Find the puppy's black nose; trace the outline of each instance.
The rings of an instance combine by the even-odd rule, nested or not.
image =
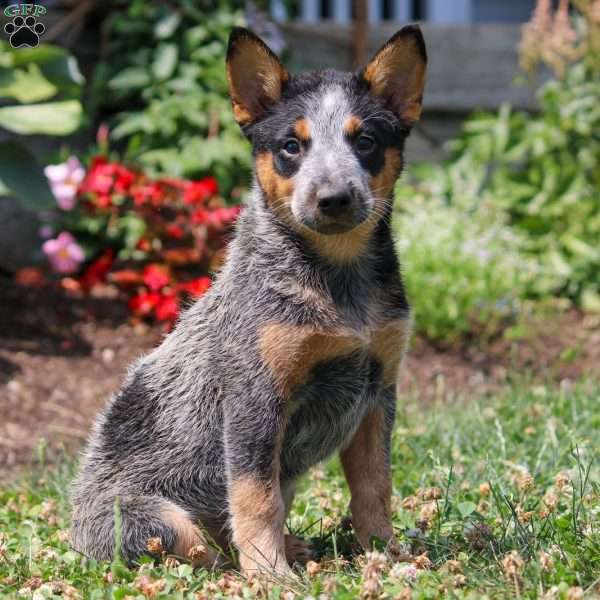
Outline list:
[[[317,205],[320,212],[327,217],[336,218],[341,216],[348,212],[351,206],[352,198],[350,191],[341,191],[343,192],[331,193],[317,196]]]

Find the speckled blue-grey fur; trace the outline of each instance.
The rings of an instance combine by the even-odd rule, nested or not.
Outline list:
[[[133,365],[122,387],[97,420],[73,488],[72,540],[75,548],[96,559],[111,559],[114,552],[114,507],[117,500],[122,524],[121,553],[130,563],[146,552],[148,538],[159,537],[166,552],[173,551],[178,533],[162,516],[169,507],[176,507],[225,545],[232,538],[229,489],[232,482],[248,474],[269,486],[280,485],[287,509],[291,499],[294,481],[315,464],[349,443],[366,414],[381,406],[384,417],[384,461],[389,462],[389,442],[395,410],[394,386],[384,380],[382,362],[368,348],[374,322],[409,321],[409,312],[390,229],[390,201],[383,205],[363,252],[351,260],[338,262],[323,254],[303,236],[303,229],[294,227],[277,215],[256,178],[252,197],[239,218],[224,266],[209,291],[187,310],[159,347]],[[303,117],[311,123],[311,142],[303,151],[301,163],[290,166],[283,157],[274,167],[281,177],[295,178],[291,213],[306,228],[304,198],[325,186],[338,189],[348,184],[357,203],[357,223],[374,211],[375,196],[368,183],[382,167],[376,156],[369,159],[357,155],[342,128],[350,114],[373,123],[378,143],[401,150],[410,127],[381,100],[373,97],[360,75],[326,72],[289,78],[284,87],[282,98],[254,122],[242,124],[256,155],[267,152],[277,155],[281,132]],[[317,364],[287,398],[261,352],[261,328],[272,323],[330,331],[348,331],[366,343],[350,353]],[[279,465],[274,481],[273,464]]]

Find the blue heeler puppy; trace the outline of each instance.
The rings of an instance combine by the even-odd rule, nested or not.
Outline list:
[[[409,25],[394,35],[359,74],[330,71],[291,76],[265,44],[249,31],[239,28],[231,33],[227,57],[227,71],[235,118],[252,143],[255,165],[253,197],[241,215],[223,268],[210,291],[186,311],[160,346],[135,364],[123,386],[98,419],[73,490],[72,540],[78,551],[97,559],[111,559],[115,544],[115,504],[120,512],[121,553],[130,563],[154,546],[202,565],[212,565],[218,556],[205,544],[208,535],[224,548],[233,544],[245,573],[265,568],[289,574],[289,564],[309,557],[308,545],[284,532],[284,520],[292,502],[295,481],[313,465],[338,450],[351,493],[352,522],[359,542],[368,550],[374,537],[395,542],[391,521],[390,437],[395,413],[395,383],[409,333],[409,312],[390,229],[393,186],[402,169],[404,141],[420,115],[426,68],[426,51],[420,28]]]

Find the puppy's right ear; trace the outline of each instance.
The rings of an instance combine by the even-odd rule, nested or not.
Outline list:
[[[243,127],[251,124],[262,117],[268,108],[281,98],[283,87],[290,76],[277,57],[264,43],[261,39],[245,28],[235,27],[230,35],[227,54],[227,75],[233,107],[234,116],[239,125]]]

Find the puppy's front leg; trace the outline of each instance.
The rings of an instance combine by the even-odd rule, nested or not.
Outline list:
[[[282,575],[292,575],[285,556],[284,530],[285,508],[279,477],[279,456],[283,431],[282,418],[274,398],[255,396],[252,390],[247,390],[246,394],[237,398],[226,411],[225,434],[230,521],[233,541],[239,552],[239,560],[243,571],[249,576],[260,571],[273,572]]]
[[[354,528],[359,541],[365,550],[371,550],[374,537],[393,543],[395,542],[391,518],[391,494],[392,490],[390,466],[390,445],[394,406],[392,401],[387,406],[379,405],[366,414],[349,444],[340,453],[342,464],[351,494],[350,506]]]

